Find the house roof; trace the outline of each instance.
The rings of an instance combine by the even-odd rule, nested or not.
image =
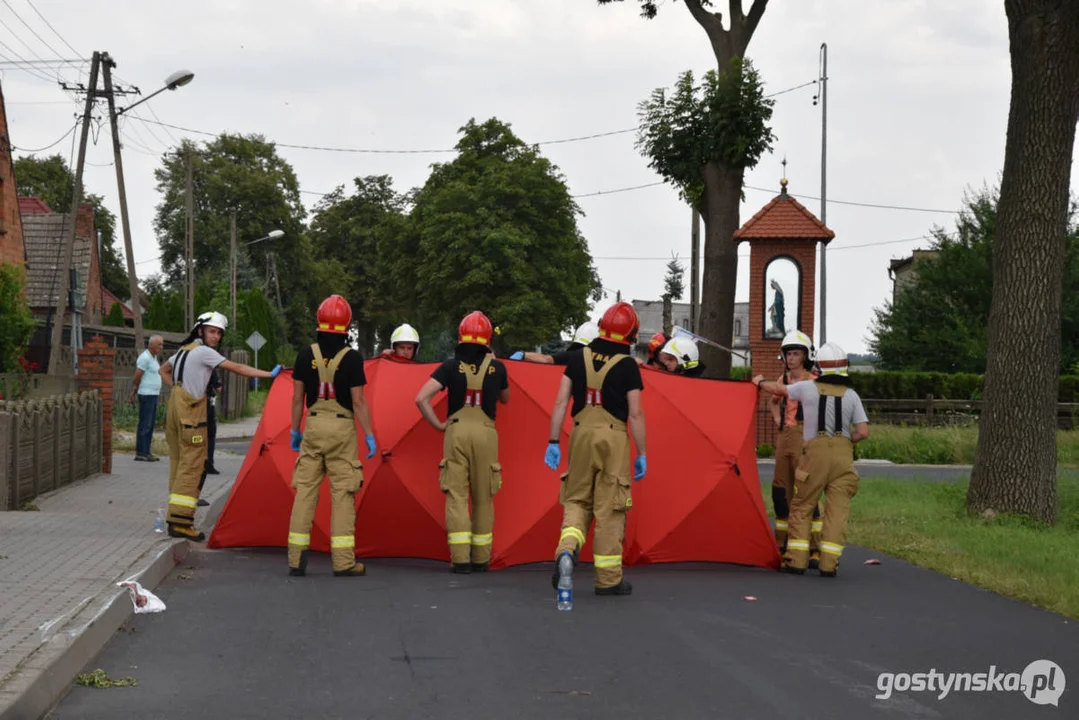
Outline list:
[[[39,214],[46,214],[54,212],[42,199],[35,197],[30,197],[18,196],[19,209],[20,215]]]
[[[102,295],[102,313],[107,314],[110,312],[114,303],[120,303],[124,320],[134,320],[134,314],[128,304],[121,300],[106,288],[102,285],[101,289]]]
[[[835,233],[824,225],[817,217],[793,197],[787,194],[786,180],[782,180],[780,194],[775,197],[734,233],[735,240],[765,239],[774,240],[798,239],[828,241],[834,238]]]
[[[57,269],[61,262],[60,254],[65,233],[70,231],[70,223],[74,222],[74,216],[69,213],[53,213],[49,214],[29,214],[22,217],[27,268],[26,297],[29,305],[33,308],[55,307],[61,283]],[[77,307],[84,308],[86,304],[86,288],[90,270],[92,246],[89,238],[76,236],[71,263],[78,273]]]

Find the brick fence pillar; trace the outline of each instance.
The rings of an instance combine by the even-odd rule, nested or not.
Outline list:
[[[100,335],[96,335],[78,352],[79,386],[80,391],[97,390],[102,402],[102,472],[111,474],[112,446],[113,376],[116,350],[109,347]]]

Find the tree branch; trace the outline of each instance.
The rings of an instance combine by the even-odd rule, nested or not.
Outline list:
[[[768,0],[754,0],[746,21],[746,46],[752,37],[765,11]]]
[[[713,31],[724,32],[722,25],[722,17],[720,13],[713,13],[706,10],[703,6],[701,0],[684,0],[685,4],[694,18],[708,34],[711,39]]]

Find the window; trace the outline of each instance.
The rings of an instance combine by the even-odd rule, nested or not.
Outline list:
[[[737,338],[742,336],[742,324],[740,320],[735,320],[735,337]]]
[[[790,257],[780,256],[771,260],[766,267],[763,280],[764,286],[762,290],[764,298],[763,309],[763,316],[764,339],[781,339],[790,331],[799,328],[801,313],[800,301],[801,289],[801,275],[799,265]]]

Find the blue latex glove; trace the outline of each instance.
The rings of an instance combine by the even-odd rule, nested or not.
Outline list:
[[[369,434],[365,436],[365,440],[368,451],[367,460],[373,457],[376,451],[377,447],[374,435],[373,434]]]
[[[284,369],[284,365],[278,364],[280,365],[275,366],[271,373],[271,378],[276,378],[277,375]]]
[[[301,444],[303,437],[302,431],[296,430],[291,430],[291,441],[290,446],[293,451],[299,452],[301,448]]]
[[[560,464],[561,458],[561,454],[560,445],[557,443],[549,443],[546,451],[544,460],[547,466],[552,470],[557,470]]]
[[[640,480],[645,476],[647,469],[647,464],[646,457],[640,454],[636,459],[634,465],[634,474],[633,478],[636,482]]]
[[[510,357],[511,360],[522,360],[524,357],[524,352],[520,351],[513,353]]]

